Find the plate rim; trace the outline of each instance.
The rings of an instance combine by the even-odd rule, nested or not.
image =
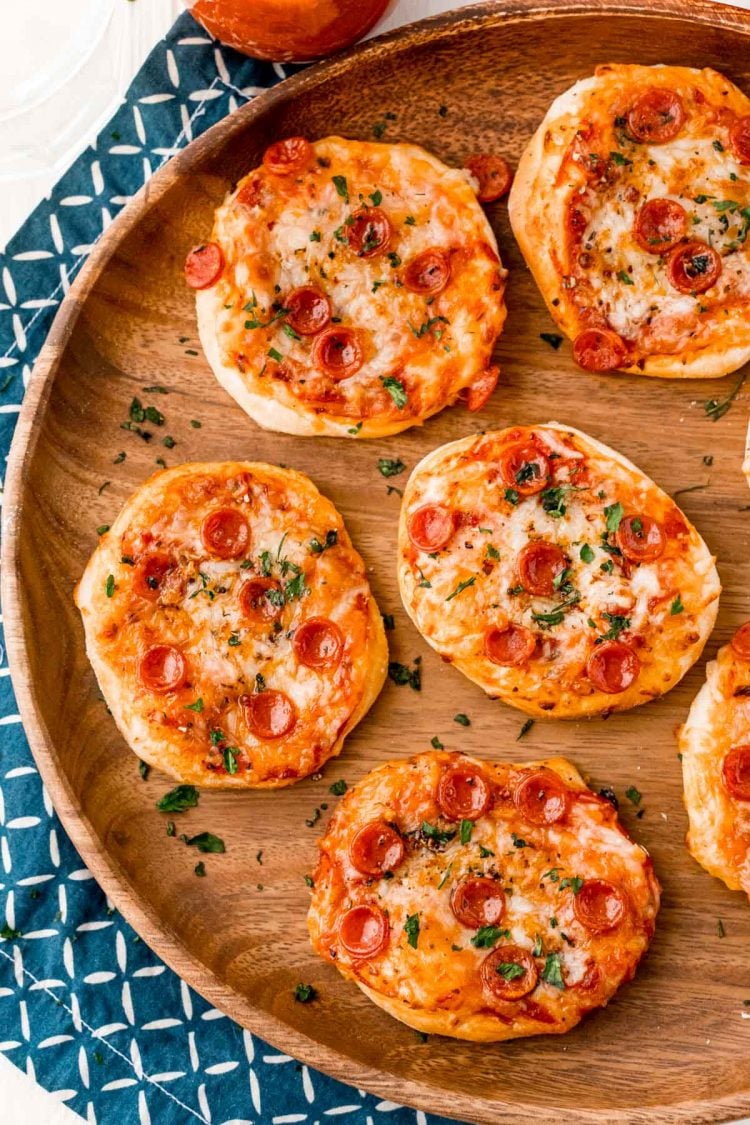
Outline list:
[[[345,1083],[434,1114],[460,1114],[468,1121],[557,1123],[564,1111],[567,1120],[585,1125],[655,1121],[667,1124],[727,1121],[725,1114],[750,1113],[750,1083],[745,1093],[617,1110],[569,1109],[445,1091],[442,1087],[368,1067],[301,1032],[225,984],[164,925],[155,909],[142,900],[115,857],[107,851],[78,801],[37,704],[37,691],[28,674],[30,663],[20,572],[20,524],[25,501],[24,472],[33,458],[42,426],[42,411],[48,401],[61,357],[89,294],[120,242],[190,168],[201,161],[205,151],[225,143],[272,109],[381,54],[395,54],[431,40],[443,41],[483,26],[560,16],[599,17],[627,15],[651,19],[674,18],[697,25],[737,31],[750,39],[750,11],[713,0],[488,0],[412,22],[294,74],[210,127],[158,170],[141,188],[98,239],[62,301],[34,365],[15,428],[7,463],[0,549],[0,587],[11,681],[29,746],[62,825],[89,870],[128,923],[182,980],[239,1024],[299,1060]]]

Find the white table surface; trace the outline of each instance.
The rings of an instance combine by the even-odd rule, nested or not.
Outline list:
[[[97,7],[85,0],[23,0],[3,0],[3,33],[0,42],[0,249],[111,115],[150,49],[166,31],[183,8],[179,0],[97,0]],[[27,113],[12,112],[12,99],[17,96],[19,73],[23,75],[27,58],[31,70],[32,45],[41,25],[50,29],[46,44],[51,69],[56,59],[62,10],[68,22],[73,14],[96,12],[96,19],[109,3],[112,11],[100,47],[71,74],[57,73],[59,84],[53,96],[43,101],[32,88],[26,92],[32,107]],[[0,1125],[80,1125],[82,1119],[33,1083],[0,1053]],[[395,0],[375,32],[392,28],[419,18],[464,5],[469,0]],[[39,67],[39,40],[33,48],[34,67]],[[734,0],[735,6],[750,9],[750,0]],[[750,1125],[749,1119],[737,1125]]]

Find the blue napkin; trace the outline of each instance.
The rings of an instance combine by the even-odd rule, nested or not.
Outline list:
[[[203,1000],[163,964],[108,903],[67,838],[44,791],[20,723],[4,656],[0,647],[0,888],[5,911],[0,907],[0,1051],[93,1125],[222,1123],[314,1123],[334,1118],[360,1125],[426,1125],[426,1115],[373,1097],[312,1071],[248,1033]],[[103,229],[152,173],[192,139],[261,90],[281,80],[291,68],[253,61],[215,44],[186,13],[150,55],[113,119],[18,232],[0,258],[0,454],[5,458],[31,368],[62,298]]]

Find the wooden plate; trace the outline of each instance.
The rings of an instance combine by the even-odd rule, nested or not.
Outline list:
[[[386,139],[418,141],[451,163],[479,148],[516,158],[554,96],[603,60],[715,66],[750,91],[750,15],[700,0],[566,0],[549,5],[510,0],[427,21],[289,80],[209,131],[163,169],[103,237],[60,310],[29,387],[13,446],[5,503],[4,588],[14,683],[29,739],[62,821],[97,879],[141,934],[175,970],[225,1012],[284,1050],[351,1083],[445,1114],[483,1122],[717,1122],[750,1111],[750,1031],[741,1002],[750,996],[748,902],[702,872],[682,846],[686,827],[674,733],[703,677],[701,663],[664,699],[606,722],[540,723],[517,745],[523,715],[489,699],[424,646],[400,609],[394,573],[398,499],[377,471],[378,456],[400,456],[411,467],[429,449],[484,427],[558,419],[583,428],[629,456],[667,490],[690,489],[683,505],[719,557],[725,592],[709,656],[748,613],[747,487],[740,473],[746,415],[744,395],[718,424],[707,418],[702,402],[728,393],[735,381],[682,383],[584,374],[574,369],[567,343],[556,353],[538,335],[553,328],[510,234],[504,204],[488,208],[510,271],[509,319],[499,347],[503,382],[480,419],[457,407],[407,434],[380,443],[298,438],[259,431],[218,387],[197,347],[193,301],[180,276],[185,251],[210,230],[212,209],[270,140],[286,134],[371,136],[374,124],[387,120]],[[208,794],[180,820],[180,829],[216,832],[227,840],[227,855],[207,858],[208,878],[194,878],[194,857],[166,832],[154,802],[170,785],[154,772],[145,784],[105,709],[85,657],[82,630],[70,596],[97,535],[162,454],[169,460],[249,458],[284,462],[306,472],[338,506],[367,562],[381,608],[396,615],[393,659],[423,658],[423,692],[390,684],[324,777],[277,793]],[[352,782],[381,760],[427,749],[434,734],[449,747],[509,760],[565,752],[599,785],[641,790],[643,817],[623,798],[623,820],[651,851],[665,891],[656,941],[634,984],[564,1039],[542,1037],[498,1046],[471,1046],[437,1038],[423,1043],[311,955],[305,928],[307,893],[302,875],[314,865],[317,829],[306,826],[339,776]],[[133,395],[155,382],[171,389],[157,402],[178,445],[170,452],[120,429]],[[321,999],[309,1007],[294,1002],[298,981],[313,981]],[[472,718],[468,730],[453,722],[459,710]]]

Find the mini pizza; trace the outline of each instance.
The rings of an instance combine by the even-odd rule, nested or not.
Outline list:
[[[722,376],[750,360],[750,260],[747,237],[750,230],[750,99],[715,70],[667,66],[605,65],[561,95],[551,107],[521,159],[509,203],[513,231],[555,320],[573,341],[574,359],[586,370],[602,372],[617,370],[670,378]]]
[[[308,775],[340,752],[346,736],[367,711],[382,688],[387,669],[387,649],[382,620],[370,590],[363,561],[352,546],[340,515],[303,474],[259,462],[186,464],[155,474],[132,496],[93,553],[75,593],[86,633],[87,651],[105,699],[122,734],[140,759],[186,783],[213,788],[280,788]]]
[[[690,853],[710,874],[722,879],[731,890],[742,890],[750,897],[750,625],[749,621],[739,628],[729,644],[720,649],[715,660],[708,664],[706,682],[697,694],[679,738],[684,784],[684,797],[689,819],[687,842]]]
[[[714,561],[705,543],[671,498],[623,456],[577,430],[553,423],[470,436],[432,451],[413,471],[403,497],[399,533],[399,586],[405,609],[429,644],[490,695],[534,715],[573,718],[622,710],[647,702],[673,687],[698,658],[716,617],[720,585]]]
[[[522,765],[484,762],[452,752],[427,752],[409,760],[384,764],[370,773],[343,798],[322,840],[308,920],[313,948],[389,1013],[417,1030],[480,1042],[569,1031],[590,1010],[606,1005],[622,983],[632,978],[653,934],[660,893],[649,856],[621,827],[612,804],[588,790],[575,768],[562,758]]]
[[[192,250],[186,262],[187,283],[196,289],[199,329],[204,351],[219,382],[257,423],[268,429],[301,435],[380,437],[412,427],[462,397],[470,410],[478,410],[491,395],[499,374],[490,357],[506,316],[503,296],[505,275],[492,231],[475,195],[473,173],[448,167],[416,145],[370,143],[333,137],[313,142],[295,136],[273,144],[216,212],[212,241]]]

